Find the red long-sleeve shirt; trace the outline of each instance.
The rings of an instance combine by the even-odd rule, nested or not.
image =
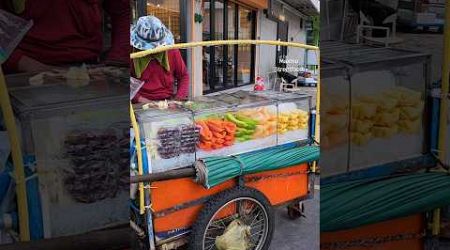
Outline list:
[[[107,59],[126,63],[129,62],[129,0],[35,0],[26,0],[25,10],[19,16],[27,20],[33,20],[34,24],[30,30],[3,66],[6,72],[15,72],[21,57],[25,55],[45,64],[54,65],[87,62],[97,62],[102,51],[103,47],[102,22],[102,8],[110,15],[112,26],[111,48]],[[0,0],[0,8],[9,10],[7,0]]]
[[[159,63],[157,60],[151,60],[146,68],[141,75],[140,80],[144,81],[144,84],[133,99],[135,103],[140,96],[150,100],[160,100],[176,98],[177,99],[186,99],[189,94],[189,75],[185,64],[179,50],[168,50],[168,56],[170,71],[166,71]],[[174,94],[174,91],[175,79],[178,84],[176,94]]]

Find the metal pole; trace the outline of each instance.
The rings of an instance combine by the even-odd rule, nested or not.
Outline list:
[[[138,171],[139,175],[143,175],[143,164],[142,160],[143,160],[142,156],[141,145],[140,135],[138,123],[137,123],[133,107],[132,106],[130,102],[130,115],[132,126],[134,130],[135,136],[136,148],[138,167]],[[144,194],[144,187],[143,183],[139,183],[139,196],[140,194],[139,204],[140,214],[144,214],[145,213]]]
[[[444,54],[442,69],[442,78],[440,111],[439,132],[439,144],[438,148],[439,152],[439,157],[442,162],[446,162],[447,136],[447,124],[448,102],[449,85],[450,69],[450,0],[446,0],[446,16],[444,32],[444,43],[443,56]]]
[[[169,180],[173,179],[186,178],[193,178],[196,176],[196,172],[194,168],[192,167],[190,168],[186,168],[174,170],[171,170],[159,173],[153,173],[144,175],[136,176],[130,176],[130,182],[132,183],[136,183],[151,182]]]
[[[12,157],[14,165],[13,175],[15,180],[18,210],[19,219],[20,241],[30,241],[28,206],[27,198],[25,174],[20,142],[13,112],[10,101],[5,79],[0,66],[0,103],[3,115],[4,122],[7,130],[11,148]]]
[[[447,124],[448,102],[449,85],[450,69],[450,0],[447,0],[445,10],[446,14],[445,16],[444,39],[444,47],[443,52],[444,58],[442,68],[442,75],[441,98],[439,128],[439,143],[438,147],[439,153],[439,158],[442,162],[446,162],[447,136]],[[432,232],[433,236],[438,236],[440,233],[440,222],[441,218],[440,213],[440,209],[436,209],[433,213],[433,221]]]

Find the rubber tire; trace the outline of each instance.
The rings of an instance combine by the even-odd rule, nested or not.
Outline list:
[[[268,217],[268,233],[264,244],[262,249],[265,250],[269,248],[273,236],[274,226],[274,216],[273,211],[269,202],[265,196],[259,191],[254,189],[243,187],[235,187],[237,188],[230,189],[217,194],[209,201],[205,204],[192,228],[188,250],[203,250],[202,247],[203,236],[207,227],[208,223],[216,211],[228,202],[236,198],[242,197],[246,197],[253,198],[260,202],[267,213]]]

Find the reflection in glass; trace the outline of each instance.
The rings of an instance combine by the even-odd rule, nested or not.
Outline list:
[[[226,76],[226,86],[229,87],[235,86],[235,51],[238,47],[233,45],[234,46],[227,46],[227,64],[225,68]],[[236,22],[235,18],[237,5],[233,3],[228,3],[227,9],[228,15],[227,14],[228,20],[228,36],[227,38],[231,40],[231,39],[235,39],[236,35]]]
[[[214,60],[213,64],[214,70],[214,77],[215,89],[219,89],[224,88],[224,76],[223,71],[224,55],[223,46],[214,46]],[[214,16],[214,40],[224,40],[224,3],[220,0],[215,0]]]
[[[237,85],[239,86],[247,84],[250,84],[251,78],[251,45],[240,45],[238,48],[238,54],[237,77]],[[242,7],[239,10],[239,34],[238,39],[251,39],[253,31],[253,20],[252,11]]]
[[[210,58],[212,47],[203,47],[203,58],[202,62],[203,70],[203,90],[208,92],[211,88],[209,78],[210,80]],[[203,4],[203,23],[202,21],[203,29],[203,41],[206,41],[211,40],[211,34],[210,17],[211,19],[210,12],[210,0],[204,0]]]
[[[166,26],[173,33],[176,44],[177,43],[181,42],[180,5],[180,0],[147,0],[147,11],[148,15],[153,15],[159,18]]]

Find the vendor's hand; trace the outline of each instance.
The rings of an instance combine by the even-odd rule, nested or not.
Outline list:
[[[152,101],[144,97],[140,96],[137,98],[137,102],[140,103],[148,103]]]
[[[32,58],[26,56],[22,56],[19,61],[18,64],[18,70],[21,72],[39,72],[50,71],[54,69],[55,67],[48,65],[42,63]]]

